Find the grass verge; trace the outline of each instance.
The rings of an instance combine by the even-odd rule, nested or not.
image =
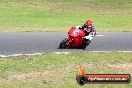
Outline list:
[[[82,65],[86,70],[86,73],[94,74],[96,73],[101,74],[105,73],[107,74],[109,73],[114,74],[118,73],[121,74],[126,73],[132,75],[132,53],[126,53],[110,52],[106,53],[104,52],[102,53],[76,53],[64,54],[46,53],[42,54],[44,55],[27,56],[23,55],[23,56],[12,57],[4,58],[0,58],[0,88],[81,88],[76,82],[75,78],[76,76],[76,68],[78,65]],[[95,84],[85,85],[82,87],[86,88],[88,87],[91,88],[130,88],[132,87],[132,83],[128,84]]]
[[[132,31],[132,25],[131,27],[132,19],[132,4],[131,6],[132,1],[130,0],[82,0],[51,0],[53,1],[45,0],[0,0],[0,31],[30,31],[34,32],[43,31],[66,31],[72,26],[79,25],[83,25],[84,22],[88,19],[89,19],[93,20],[95,28],[99,31],[106,31],[110,32],[113,31],[117,32],[117,31],[121,32],[125,31]]]

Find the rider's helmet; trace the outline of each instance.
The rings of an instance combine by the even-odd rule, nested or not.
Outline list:
[[[90,29],[92,26],[92,21],[90,20],[88,20],[85,22],[86,28]]]

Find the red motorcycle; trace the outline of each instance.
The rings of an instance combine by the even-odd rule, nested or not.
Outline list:
[[[84,45],[83,42],[84,40],[83,39],[85,36],[85,32],[81,29],[74,27],[70,28],[70,29],[68,33],[68,38],[66,38],[60,43],[59,48],[62,49],[74,48],[79,49],[84,49],[89,45]]]

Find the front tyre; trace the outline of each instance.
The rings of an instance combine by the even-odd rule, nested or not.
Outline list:
[[[60,43],[59,47],[60,49],[64,49],[67,48],[66,42],[68,41],[68,38],[66,38]]]

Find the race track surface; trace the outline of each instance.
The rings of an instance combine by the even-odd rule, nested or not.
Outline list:
[[[93,39],[91,43],[86,49],[87,50],[77,49],[57,49],[60,42],[66,37],[67,37],[67,33],[65,32],[1,32],[0,35],[0,55],[5,55],[18,54],[35,53],[52,52],[80,52],[97,51],[132,51],[132,32],[99,32],[97,36]]]

